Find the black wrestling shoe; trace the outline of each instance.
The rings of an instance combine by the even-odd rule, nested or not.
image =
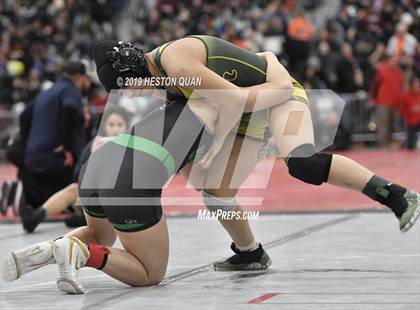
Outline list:
[[[73,215],[71,216],[66,218],[65,221],[65,225],[70,228],[85,226],[87,225],[86,219],[85,219],[84,215]]]
[[[10,195],[12,187],[12,184],[8,181],[4,181],[2,185],[1,191],[0,204],[0,211],[2,215],[6,215],[8,206],[9,205]]]
[[[379,196],[377,200],[381,203],[389,207],[393,212],[399,221],[399,227],[401,232],[406,232],[412,228],[420,216],[420,194],[414,191],[409,190],[397,184],[389,184],[382,189],[386,195]]]
[[[24,204],[23,185],[21,180],[18,180],[16,183],[14,195],[12,203],[13,208],[13,212],[15,216],[19,216],[20,214],[20,209],[23,204]]]
[[[45,209],[41,207],[38,208],[34,210],[30,205],[23,205],[20,209],[20,214],[23,225],[24,230],[29,233],[32,233],[39,224],[40,223],[47,217],[47,213]]]
[[[403,197],[405,200],[407,206],[404,213],[399,217],[400,229],[401,232],[406,232],[411,229],[420,216],[420,194],[411,190],[407,190]]]
[[[270,267],[271,263],[271,259],[263,248],[260,243],[259,246],[256,250],[251,251],[247,251],[241,252],[236,246],[232,241],[231,247],[232,251],[236,253],[227,259],[213,263],[214,271],[229,271],[252,270],[265,270]]]

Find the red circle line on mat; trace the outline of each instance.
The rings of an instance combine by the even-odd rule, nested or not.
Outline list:
[[[277,293],[267,293],[258,297],[247,302],[247,304],[258,304],[271,298],[279,294]]]

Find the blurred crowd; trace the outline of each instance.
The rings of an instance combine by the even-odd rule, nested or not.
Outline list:
[[[123,1],[103,0],[98,1],[54,0],[37,0],[33,1],[21,0],[6,0],[0,2],[0,107],[9,106],[17,102],[28,102],[36,96],[40,90],[48,88],[56,78],[65,61],[85,59],[90,58],[91,44],[97,40],[113,36],[114,32],[113,19],[124,6]]]
[[[368,90],[377,64],[387,56],[397,55],[405,70],[420,70],[420,45],[416,38],[420,38],[420,19],[415,0],[390,1],[386,0],[343,0],[335,17],[327,20],[316,30],[307,15],[308,11],[297,5],[299,1],[253,1],[245,0],[223,1],[207,1],[201,0],[183,1],[161,0],[144,16],[138,17],[139,27],[131,27],[131,37],[148,50],[168,41],[190,34],[205,34],[217,36],[256,52],[268,49],[275,52],[296,78],[305,83],[305,88],[329,88],[339,92],[352,92],[362,89]],[[144,28],[145,36],[141,24]]]
[[[417,81],[420,71],[420,9],[416,0],[342,0],[334,17],[325,20],[320,26],[316,27],[311,22],[311,10],[323,1],[255,1],[249,0],[215,1],[194,0],[188,1],[161,0],[145,14],[140,14],[136,18],[138,26],[130,28],[130,38],[149,50],[165,42],[183,37],[189,34],[206,34],[220,37],[240,46],[255,52],[266,50],[273,51],[295,78],[301,82],[306,89],[331,89],[340,94],[347,93],[365,92],[370,97],[369,105],[378,107],[373,117],[378,133],[379,146],[389,147],[395,124],[401,116],[407,128],[409,140],[406,144],[408,148],[414,148],[416,134],[420,126],[420,91]]]

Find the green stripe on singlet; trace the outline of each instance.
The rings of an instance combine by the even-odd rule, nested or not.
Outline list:
[[[175,172],[175,161],[173,157],[163,146],[145,138],[128,134],[121,134],[111,141],[120,145],[139,151],[146,153],[154,157],[163,163],[167,171],[169,177]]]
[[[143,226],[145,226],[146,225],[141,223],[139,224],[134,223],[130,224],[120,224],[112,223],[113,226],[118,229],[126,229],[139,228]]]
[[[98,213],[91,211],[86,208],[84,208],[84,211],[89,215],[95,217],[105,218],[106,216],[106,215],[102,213]]]

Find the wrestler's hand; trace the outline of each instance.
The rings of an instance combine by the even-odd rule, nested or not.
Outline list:
[[[68,151],[64,151],[64,154],[65,158],[64,163],[63,163],[65,167],[73,167],[75,162],[72,152]]]
[[[274,57],[272,56],[276,57],[274,53],[270,51],[263,51],[265,52],[260,52],[255,54],[259,56],[262,58],[267,59],[269,57]]]
[[[257,53],[257,55],[265,59],[267,63],[266,82],[271,82],[276,83],[277,81],[280,82],[284,79],[284,77],[280,77],[279,72],[281,72],[281,70],[282,66],[277,57],[274,53],[269,51],[264,51],[266,52]],[[280,68],[281,69],[276,69],[276,68]]]
[[[73,155],[71,151],[65,150],[63,145],[60,145],[53,150],[54,153],[63,153],[64,155],[64,160],[63,165],[66,167],[73,167],[75,161]]]
[[[110,136],[112,137],[108,137],[96,136],[92,144],[91,151],[92,152],[96,151],[98,148],[102,146],[106,143],[113,140],[116,137]]]
[[[224,142],[224,139],[214,139],[212,144],[207,152],[198,162],[202,168],[206,170],[210,167],[213,160],[217,154],[218,154],[222,147]]]

